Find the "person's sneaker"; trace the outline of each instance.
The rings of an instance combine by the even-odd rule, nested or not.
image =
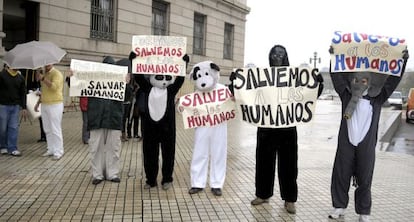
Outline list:
[[[8,150],[4,148],[0,150],[0,153],[4,155],[8,154]]]
[[[257,197],[255,199],[251,201],[251,205],[259,205],[264,203],[268,203],[269,201],[269,199],[264,199]]]
[[[95,185],[96,185],[102,182],[104,180],[95,178],[92,180],[92,184]]]
[[[53,156],[53,160],[59,160],[63,157],[61,156],[59,156],[55,155]]]
[[[295,203],[293,202],[288,202],[286,200],[284,206],[287,212],[291,214],[296,214],[296,212]]]
[[[345,214],[345,208],[336,208],[332,211],[333,212],[329,214],[329,218],[333,219],[337,219],[344,216]]]
[[[167,182],[163,184],[162,183],[162,188],[163,190],[167,190],[171,188],[172,187],[172,183],[171,182]]]
[[[359,222],[369,222],[369,215],[366,215],[360,214],[359,218]]]
[[[110,180],[111,181],[115,183],[120,183],[120,181],[121,181],[119,177],[115,177]]]
[[[202,191],[204,189],[202,188],[193,187],[189,190],[189,194],[195,194]]]
[[[21,156],[22,155],[20,151],[19,150],[15,150],[11,152],[11,155],[14,156]]]
[[[46,153],[42,154],[43,157],[47,157],[52,156],[54,155],[48,152],[44,152]]]
[[[211,188],[212,193],[216,196],[222,196],[222,190],[219,188]]]

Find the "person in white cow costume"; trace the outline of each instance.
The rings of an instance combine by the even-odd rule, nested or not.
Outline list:
[[[210,170],[209,174],[210,178],[210,185],[212,193],[217,196],[221,196],[226,174],[227,146],[227,122],[223,121],[222,123],[212,126],[202,126],[195,128],[194,143],[193,153],[191,165],[191,189],[189,190],[189,194],[194,194],[200,192],[206,187],[209,164],[210,161]],[[219,68],[216,64],[210,61],[205,61],[194,65],[189,75],[190,80],[194,85],[196,91],[203,92],[207,92],[221,88],[226,88],[225,85],[218,83],[220,77]]]

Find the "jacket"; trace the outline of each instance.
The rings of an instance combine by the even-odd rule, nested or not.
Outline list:
[[[88,130],[92,130],[106,128],[104,129],[122,130],[123,107],[124,108],[122,101],[119,101],[99,98],[89,97],[88,100],[88,108],[87,112],[88,120]]]

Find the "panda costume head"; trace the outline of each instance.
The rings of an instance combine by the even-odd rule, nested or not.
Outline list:
[[[147,78],[149,78],[149,83],[150,81],[151,85],[160,89],[165,89],[174,82],[175,78],[175,77],[168,75],[151,75]]]
[[[149,82],[153,87],[152,87],[148,96],[148,108],[151,118],[155,121],[157,121],[161,119],[165,114],[167,107],[168,92],[167,87],[173,84],[175,80],[176,77],[169,75],[147,75],[146,77]]]
[[[220,72],[219,74],[220,69],[216,64],[211,61],[206,61],[195,64],[191,71],[189,75],[190,81],[194,84],[196,89],[200,91],[209,91],[215,88],[218,82],[220,77]]]

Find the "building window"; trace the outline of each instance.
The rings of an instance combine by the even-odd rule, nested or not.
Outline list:
[[[233,59],[234,38],[234,26],[233,24],[225,23],[224,34],[224,39],[223,54],[223,58],[226,59]]]
[[[114,0],[91,0],[91,32],[90,37],[94,39],[114,41]]]
[[[206,20],[206,16],[198,13],[195,13],[194,16],[194,21],[193,40],[193,53],[199,55],[205,55],[205,35],[206,29],[205,31],[206,23],[205,25]]]
[[[168,35],[168,22],[169,18],[168,13],[169,4],[163,1],[153,1],[152,4],[152,35]]]

